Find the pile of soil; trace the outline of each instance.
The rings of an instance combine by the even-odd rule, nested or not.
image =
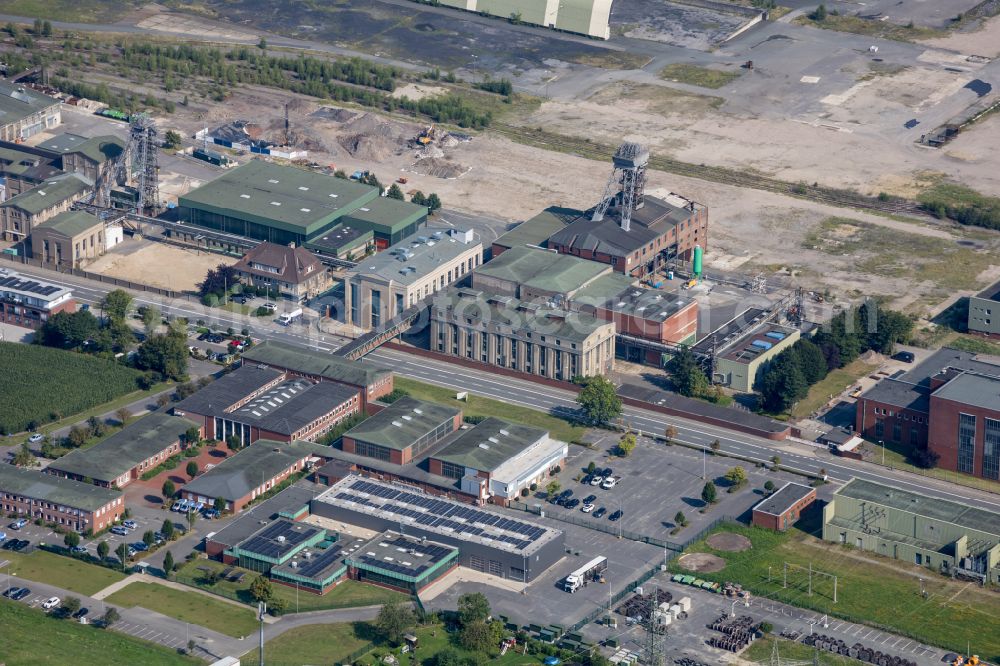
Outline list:
[[[705,542],[714,549],[725,552],[740,552],[751,549],[752,545],[751,541],[746,536],[728,532],[720,532],[710,536]]]
[[[678,559],[678,564],[687,571],[708,573],[720,571],[724,569],[726,564],[725,560],[718,556],[707,553],[690,553],[682,556]]]
[[[321,107],[312,113],[309,117],[340,123],[344,123],[356,118],[359,114],[356,112],[338,108],[328,107]]]
[[[469,172],[471,168],[456,162],[437,157],[429,157],[424,159],[419,160],[411,166],[410,170],[414,173],[446,179],[456,179]]]

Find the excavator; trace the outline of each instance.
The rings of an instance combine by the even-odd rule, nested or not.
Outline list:
[[[434,125],[430,125],[422,130],[418,135],[416,139],[417,143],[423,146],[426,146],[432,143],[436,137],[436,130]]]

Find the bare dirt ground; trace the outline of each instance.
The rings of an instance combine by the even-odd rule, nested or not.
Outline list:
[[[724,559],[716,555],[705,553],[690,553],[684,555],[678,560],[678,564],[686,570],[694,572],[704,572],[708,573],[722,571],[725,567],[726,563]]]
[[[1000,17],[995,17],[983,23],[979,30],[971,31],[965,31],[953,32],[946,37],[929,40],[925,40],[921,43],[937,48],[954,50],[959,52],[979,55],[990,58],[1000,57]]]
[[[717,550],[725,552],[742,552],[751,548],[752,544],[748,538],[742,535],[732,533],[720,532],[709,537],[706,542],[709,546]]]
[[[85,268],[90,271],[176,291],[195,289],[197,283],[201,282],[208,270],[221,264],[232,265],[237,259],[214,254],[196,251],[144,240],[128,239]]]

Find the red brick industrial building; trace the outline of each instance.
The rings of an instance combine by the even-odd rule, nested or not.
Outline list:
[[[937,456],[938,467],[993,480],[1000,479],[1000,366],[980,359],[971,353],[946,348],[937,352],[908,373],[896,378],[882,380],[859,398],[856,407],[856,432],[870,441],[899,444],[918,453],[925,451]]]
[[[789,482],[753,507],[752,514],[752,525],[779,531],[785,530],[799,520],[803,511],[811,505],[816,499],[816,492],[814,488],[795,483]]]
[[[408,464],[441,439],[459,429],[462,423],[462,414],[461,410],[404,396],[343,435],[342,448],[344,452],[400,465]]]
[[[109,527],[122,516],[125,508],[123,495],[118,491],[0,463],[0,507],[6,515],[19,515],[31,520],[39,519],[83,533],[89,530],[97,532]]]

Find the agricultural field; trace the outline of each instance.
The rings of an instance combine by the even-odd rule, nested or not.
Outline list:
[[[104,666],[108,664],[142,664],[146,666],[181,666],[204,663],[199,660],[183,656],[164,647],[115,632],[52,617],[19,603],[0,599],[0,624],[3,628],[1,653],[6,663],[27,666],[59,664],[72,664],[76,666]]]
[[[0,413],[0,434],[21,432],[33,424],[38,425],[76,413],[106,402],[137,389],[136,380],[140,373],[115,362],[82,354],[42,346],[0,342],[0,395],[4,395],[4,408]]]
[[[753,547],[740,553],[714,550],[704,539],[689,545],[685,553],[709,553],[725,559],[725,567],[719,572],[698,574],[705,579],[720,582],[735,580],[756,594],[851,621],[877,627],[955,652],[965,652],[970,645],[973,652],[992,662],[1000,656],[1000,635],[997,631],[997,618],[1000,614],[1000,598],[994,592],[936,575],[925,569],[823,541],[799,529],[778,533],[763,529],[730,524],[713,531],[740,534],[750,539]],[[812,596],[807,593],[807,576],[803,570],[811,565],[812,569],[830,576],[813,576]],[[790,569],[785,588],[783,574],[786,563],[800,567]],[[833,575],[837,577],[837,603],[833,602]],[[920,578],[928,594],[922,598]],[[681,567],[675,562],[670,568],[680,573]]]

